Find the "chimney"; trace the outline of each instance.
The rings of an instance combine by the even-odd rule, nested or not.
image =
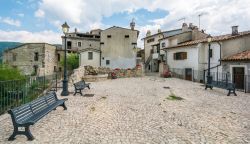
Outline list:
[[[135,23],[133,18],[132,21],[130,24],[131,30],[134,30],[135,26]]]
[[[158,29],[158,33],[161,33],[161,29]]]
[[[238,26],[232,26],[232,35],[238,35]]]
[[[75,33],[77,33],[77,28],[75,28]]]
[[[183,23],[182,26],[182,31],[184,32],[188,30],[188,25],[185,23]]]
[[[189,28],[192,29],[194,28],[192,27],[194,27],[192,23],[189,23]]]
[[[151,35],[151,31],[149,29],[146,34],[147,37]]]

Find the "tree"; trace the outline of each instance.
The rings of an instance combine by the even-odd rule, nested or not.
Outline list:
[[[67,70],[71,70],[76,69],[79,67],[79,55],[78,54],[70,53],[71,54],[67,54]],[[61,67],[64,67],[64,58],[60,63]]]

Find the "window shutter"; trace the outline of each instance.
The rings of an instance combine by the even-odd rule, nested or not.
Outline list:
[[[183,59],[187,59],[187,52],[184,52],[183,55]]]

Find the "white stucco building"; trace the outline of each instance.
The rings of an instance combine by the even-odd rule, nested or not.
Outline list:
[[[130,68],[134,68],[136,65],[136,52],[133,50],[136,48],[137,44],[137,40],[139,35],[139,31],[134,29],[134,22],[132,22],[131,25],[131,29],[130,29],[114,26],[102,31],[101,34],[101,66],[104,67],[108,67],[113,69],[118,68],[123,68],[125,69]]]
[[[236,84],[236,89],[243,89],[250,92],[250,78],[248,75],[250,74],[249,63],[247,59],[242,59],[242,57],[247,57],[245,51],[250,51],[250,31],[238,32],[238,29],[236,32],[234,31],[230,34],[212,37],[210,56],[210,62],[211,74],[214,80],[225,80],[225,74],[228,73],[228,80]],[[205,39],[197,40],[186,42],[173,46],[167,46],[163,49],[166,53],[166,61],[169,69],[175,73],[179,73],[180,75],[184,75],[184,78],[188,80],[199,81],[203,81],[205,77],[204,76],[204,71],[207,72],[208,66],[208,51],[209,47],[206,37]],[[232,57],[237,57],[237,59],[232,59]]]

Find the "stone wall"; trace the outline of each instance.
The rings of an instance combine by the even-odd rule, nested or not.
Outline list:
[[[74,83],[82,80],[82,77],[84,77],[85,71],[85,70],[84,66],[80,66],[78,69],[74,69],[73,72],[74,73],[70,76],[69,81],[70,83]]]
[[[115,74],[117,78],[122,78],[137,77],[142,77],[143,75],[143,71],[142,66],[139,65],[134,68],[132,69],[115,69],[111,72],[109,74],[109,78],[113,78],[111,76],[112,73],[116,73]]]

